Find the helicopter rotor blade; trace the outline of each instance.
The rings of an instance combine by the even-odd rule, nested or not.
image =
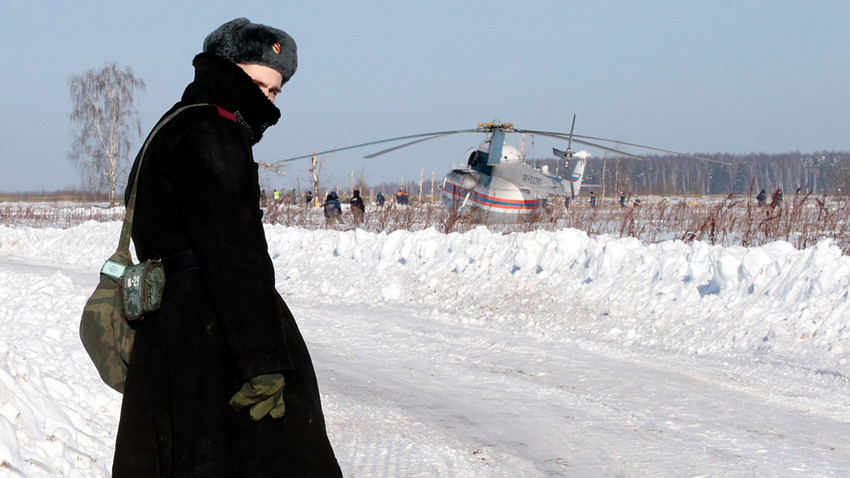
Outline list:
[[[646,159],[637,155],[626,152],[602,145],[586,141],[573,138],[572,141],[583,145],[594,147],[637,159],[643,160]],[[555,133],[536,131],[523,131],[523,132],[545,136],[560,139],[568,140],[570,138],[566,135],[561,133]],[[569,150],[564,153],[570,153]],[[554,147],[552,151],[555,151]],[[565,155],[565,159],[567,159]]]
[[[576,114],[574,113],[571,126],[568,144],[567,152],[571,152],[571,146],[573,135],[576,118]]]
[[[342,151],[380,144],[395,141],[399,141],[407,139],[418,138],[429,136],[434,137],[438,137],[450,134],[465,132],[477,132],[473,129],[469,129],[467,130],[463,130],[436,132],[417,134],[379,140],[334,149],[288,158],[278,161],[280,163],[298,160]],[[425,138],[429,140],[434,138]]]
[[[617,140],[573,134],[576,116],[574,114],[570,134],[563,133],[531,130],[514,129],[509,132],[535,134],[568,141],[567,153],[571,152],[571,143],[574,142],[638,159],[646,159],[636,155],[614,148],[587,141],[588,140],[599,141],[645,149],[726,165],[731,165],[727,162],[688,154],[656,147]],[[479,128],[415,134],[373,141],[289,158],[278,161],[278,163],[282,163],[353,149],[380,144],[417,138],[413,141],[364,156],[364,158],[372,158],[429,140],[459,133],[483,132]]]
[[[637,155],[613,148],[598,144],[586,141],[573,138],[573,142],[601,149],[637,159],[642,160],[647,159]]]
[[[707,158],[665,149],[651,146],[604,138],[581,135],[571,135],[573,141],[590,146],[593,146],[613,152],[641,159],[645,159],[638,156],[623,152],[623,151],[600,145],[578,140],[575,138],[580,138],[583,140],[589,140],[609,142],[625,146],[629,146],[662,152],[710,162],[718,163],[726,165],[730,165],[730,163],[723,161]],[[522,130],[521,132],[535,134],[568,140],[570,138],[563,133],[548,132],[540,131]]]
[[[556,148],[552,148],[552,151],[555,156],[558,156],[568,161],[569,161],[572,155],[571,151],[567,150],[568,151],[563,151],[559,150]]]
[[[665,149],[651,146],[643,145],[627,142],[587,136],[578,136],[582,138],[598,141],[607,141],[612,142],[626,146],[629,146],[647,149],[691,158],[705,161],[718,163],[726,165],[730,165],[730,163],[723,161],[698,156]]]
[[[475,130],[459,130],[455,131],[452,131],[437,133],[427,137],[419,139],[400,145],[383,150],[364,156],[364,158],[369,159],[401,149],[416,144],[433,139],[444,137],[448,135],[466,132],[475,132]],[[402,138],[396,138],[400,140]]]

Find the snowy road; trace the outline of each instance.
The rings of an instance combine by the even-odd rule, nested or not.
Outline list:
[[[795,386],[792,379],[780,386],[754,382],[711,364],[661,362],[604,352],[594,346],[558,343],[467,326],[452,326],[432,319],[414,305],[407,309],[352,310],[351,306],[307,305],[288,298],[314,355],[327,404],[328,426],[347,475],[356,476],[838,476],[850,470],[850,426],[845,398],[821,396],[821,390]]]

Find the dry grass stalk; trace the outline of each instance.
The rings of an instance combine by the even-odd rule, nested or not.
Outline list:
[[[825,238],[831,239],[846,253],[850,253],[850,210],[847,198],[842,196],[815,196],[803,190],[782,202],[774,201],[759,207],[752,195],[720,198],[648,198],[638,207],[622,207],[613,201],[599,201],[596,208],[575,200],[569,209],[564,209],[562,201],[551,201],[548,208],[530,216],[516,224],[486,226],[492,231],[503,233],[574,228],[586,231],[591,236],[606,234],[616,237],[635,237],[648,244],[673,239],[685,241],[702,241],[712,244],[752,247],[779,240],[787,241],[798,248],[808,247]],[[443,233],[466,232],[481,225],[467,217],[451,214],[437,201],[412,202],[408,205],[400,205],[390,202],[383,206],[369,205],[362,222],[356,223],[346,204],[340,221],[327,222],[320,208],[299,204],[267,203],[263,205],[265,223],[312,229],[352,230],[356,228],[374,232],[412,231],[433,228]],[[87,221],[119,221],[123,219],[124,208],[106,208],[90,204],[60,203],[15,202],[0,204],[0,225],[65,228]]]

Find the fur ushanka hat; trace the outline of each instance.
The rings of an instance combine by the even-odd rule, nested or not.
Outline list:
[[[295,42],[288,34],[281,30],[264,25],[252,23],[246,18],[238,18],[224,24],[208,35],[204,41],[203,51],[220,57],[236,63],[265,65],[276,70],[283,76],[283,83],[287,82],[295,72],[297,68],[297,51]]]

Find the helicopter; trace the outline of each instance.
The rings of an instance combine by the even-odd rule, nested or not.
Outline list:
[[[414,139],[412,141],[364,156],[369,159],[426,141],[460,133],[486,133],[488,138],[466,152],[466,165],[456,166],[445,175],[441,187],[441,199],[448,211],[459,216],[468,216],[476,221],[488,224],[501,223],[516,223],[532,217],[543,209],[554,198],[575,199],[581,188],[586,164],[591,155],[588,151],[572,151],[572,142],[639,159],[644,158],[609,146],[598,144],[599,140],[619,146],[627,146],[663,152],[696,159],[727,164],[720,161],[650,146],[609,139],[574,134],[576,116],[574,114],[570,134],[516,128],[513,123],[503,123],[498,120],[478,124],[477,128],[417,134],[369,142],[281,160],[285,162],[383,143]],[[553,154],[564,161],[570,177],[566,179],[550,173],[547,167],[537,168],[525,162],[525,157],[519,149],[504,142],[508,133],[539,135],[567,141],[566,150],[553,149]]]
[[[496,120],[488,123],[480,123],[476,130],[490,135],[488,139],[466,153],[466,166],[456,167],[447,173],[442,183],[441,192],[442,202],[449,211],[459,216],[470,216],[475,220],[486,223],[515,223],[540,211],[552,197],[576,197],[581,187],[585,165],[591,155],[586,151],[572,152],[569,146],[565,152],[553,148],[553,154],[564,159],[570,174],[569,181],[550,173],[547,167],[536,168],[527,163],[521,151],[515,147],[505,143],[505,134],[519,132],[512,123],[503,123]]]

